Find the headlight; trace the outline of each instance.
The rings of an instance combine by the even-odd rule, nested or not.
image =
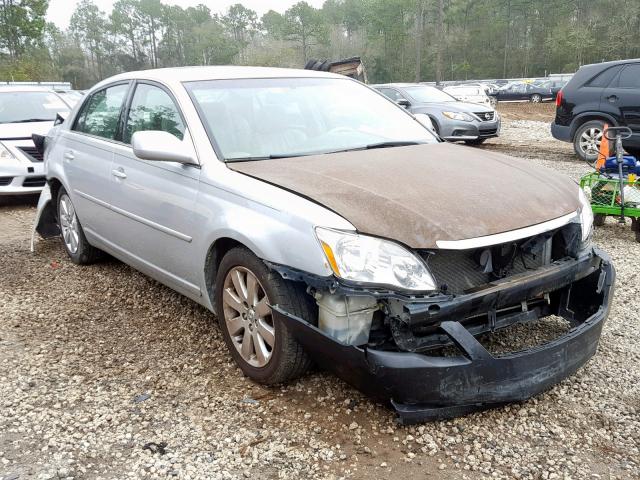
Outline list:
[[[579,209],[581,227],[582,231],[582,242],[585,242],[590,236],[592,231],[594,218],[590,202],[585,193],[582,189],[579,189],[580,211]]]
[[[468,122],[473,121],[473,118],[469,115],[465,113],[461,112],[455,112],[443,111],[442,114],[446,117],[455,120],[466,121]]]
[[[11,160],[16,158],[7,148],[4,144],[0,143],[0,160]]]
[[[378,238],[317,227],[316,233],[329,265],[337,277],[350,281],[397,287],[408,290],[423,291],[436,289],[435,282],[423,261],[402,246],[390,241],[383,240]]]

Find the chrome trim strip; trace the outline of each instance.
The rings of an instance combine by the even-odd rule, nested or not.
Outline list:
[[[110,207],[113,211],[152,228],[189,243],[192,241],[192,237],[159,224],[145,218],[139,216],[115,206],[111,205]]]
[[[497,234],[453,241],[445,240],[437,240],[436,244],[438,248],[450,250],[462,250],[478,248],[492,245],[496,245],[536,235],[541,233],[559,228],[579,218],[578,212],[575,212],[541,223],[529,226],[521,229],[513,230]]]
[[[101,206],[109,209],[111,207],[108,203],[90,195],[76,189],[74,189],[74,193],[75,193],[84,198],[88,200]]]
[[[109,204],[92,196],[78,190],[74,190],[74,192],[86,199],[111,210],[117,213],[169,235],[175,237],[188,243],[192,242],[192,237],[159,224],[145,218],[139,216],[127,211]]]

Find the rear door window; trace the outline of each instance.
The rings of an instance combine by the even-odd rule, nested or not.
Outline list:
[[[127,84],[120,84],[100,90],[92,94],[83,106],[75,124],[73,130],[84,133],[112,140],[116,139],[121,110],[129,85]]]
[[[640,64],[632,64],[624,67],[624,69],[622,70],[618,79],[618,88],[640,89]]]

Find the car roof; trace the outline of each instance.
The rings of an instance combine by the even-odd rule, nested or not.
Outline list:
[[[53,89],[48,87],[28,85],[0,85],[0,92],[48,92],[55,93]]]
[[[188,67],[176,67],[134,71],[116,75],[106,79],[96,85],[96,87],[118,81],[129,80],[151,80],[163,83],[178,83],[195,81],[235,79],[270,78],[347,78],[341,75],[325,72],[311,70],[283,68],[241,66],[190,66]]]
[[[585,67],[600,67],[604,69],[605,68],[610,66],[626,64],[633,63],[640,63],[640,58],[635,58],[637,59],[631,59],[617,60],[605,62],[595,63],[582,66]]]
[[[383,84],[373,84],[369,86],[374,87],[395,87],[399,88],[408,87],[414,87],[418,86],[425,87],[434,87],[430,85],[426,85],[418,83],[387,83]]]

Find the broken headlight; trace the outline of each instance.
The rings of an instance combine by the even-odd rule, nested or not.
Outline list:
[[[581,239],[583,243],[590,239],[593,227],[594,218],[590,202],[585,193],[582,189],[579,189],[579,193],[580,207],[578,212],[580,217],[582,235]]]
[[[435,290],[436,286],[434,280],[423,261],[399,244],[379,238],[317,227],[316,233],[328,263],[336,276],[349,281],[394,287],[406,290],[420,291]]]

